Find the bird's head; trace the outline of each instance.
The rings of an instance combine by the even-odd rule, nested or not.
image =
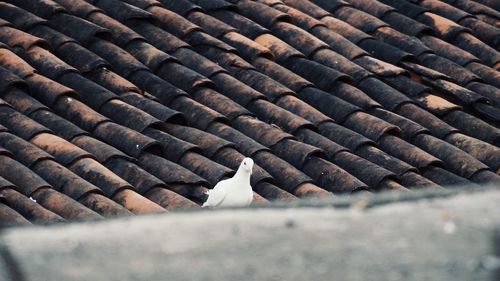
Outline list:
[[[240,165],[240,168],[245,171],[251,174],[252,174],[253,164],[254,166],[254,161],[250,158],[247,157],[246,159],[245,157]]]

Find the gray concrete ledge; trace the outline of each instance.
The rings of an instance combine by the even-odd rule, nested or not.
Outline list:
[[[494,231],[500,224],[500,191],[493,188],[474,192],[458,191],[443,193],[425,193],[401,196],[392,194],[370,197],[356,197],[352,199],[338,199],[331,202],[302,202],[285,205],[276,204],[269,208],[234,209],[188,212],[175,212],[164,215],[152,215],[93,222],[5,229],[0,236],[0,280],[45,280],[49,281],[68,280],[331,280],[498,280],[500,260],[495,254]]]

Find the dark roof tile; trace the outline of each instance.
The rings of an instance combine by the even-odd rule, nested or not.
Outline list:
[[[367,39],[360,42],[359,45],[361,47],[365,50],[372,55],[392,64],[398,64],[402,61],[414,60],[413,55],[406,52],[398,48],[388,44],[384,42],[373,39]],[[359,63],[365,68],[371,66],[365,62],[366,63]],[[356,60],[361,60],[360,62],[364,61],[360,59],[366,60],[366,57],[361,57]],[[373,71],[372,69],[368,68],[369,70]]]
[[[110,170],[123,179],[129,182],[139,194],[144,194],[155,188],[166,188],[166,185],[163,181],[152,175],[136,164],[127,159],[114,157],[116,158],[109,159],[105,164],[106,168],[110,169]]]
[[[205,130],[211,123],[216,122],[227,123],[227,118],[221,114],[189,98],[185,97],[180,97],[173,101],[171,105],[172,108],[184,113],[184,115],[188,121],[188,123],[199,129]]]
[[[94,5],[104,10],[107,14],[121,22],[132,19],[148,19],[152,17],[150,13],[142,9],[129,4],[122,1],[112,0],[108,0],[104,1],[94,1]]]
[[[283,85],[272,79],[266,75],[252,69],[242,69],[234,75],[237,78],[242,82],[258,91],[266,96],[270,100],[274,102],[284,96],[293,95],[293,91]],[[257,94],[254,95],[257,96]]]
[[[215,75],[222,72],[226,72],[226,70],[220,66],[190,49],[185,48],[181,48],[176,50],[173,54],[184,65],[194,70],[207,78],[211,78]]]
[[[381,104],[386,108],[390,110],[394,110],[403,105],[414,102],[411,99],[402,93],[391,87],[380,80],[374,77],[369,77],[359,83],[359,89],[363,90],[367,94]]]
[[[132,129],[136,131],[141,132],[145,129],[151,127],[160,127],[163,123],[159,120],[145,112],[129,104],[117,99],[113,99],[106,103],[100,107],[100,112],[106,116],[111,117],[119,124]]]
[[[2,203],[0,203],[0,226],[4,227],[8,226],[19,225],[28,225],[31,223],[27,220],[21,215],[6,204]]]
[[[128,93],[132,94],[137,93],[144,93],[141,89],[130,82],[124,78],[104,67],[93,70],[95,71],[85,74],[85,77],[103,86],[107,89],[110,90],[116,94],[120,95],[121,98],[123,98],[123,94]]]
[[[259,57],[263,57],[274,61],[274,56],[271,51],[267,48],[259,44],[252,40],[237,32],[230,32],[225,34],[221,39],[228,44],[237,49],[239,55],[243,58],[248,61],[252,61]]]
[[[234,77],[225,73],[221,73],[213,77],[212,76],[212,81],[217,84],[224,94],[233,100],[238,102],[241,106],[246,106],[255,100],[260,99],[265,99],[265,97],[262,93],[255,90],[248,85],[250,81],[254,81],[251,76],[252,73],[244,71],[240,71],[240,75],[235,75],[241,80],[238,80]],[[242,81],[248,82],[246,84],[239,82]],[[263,81],[263,87],[266,81]],[[245,80],[246,77],[249,80],[245,81]]]
[[[312,2],[326,10],[326,11],[333,12],[342,7],[346,6],[350,6],[351,5],[347,2],[342,0],[331,0],[333,1],[327,0],[314,0],[310,2]]]
[[[442,165],[442,161],[436,157],[423,150],[422,149],[395,136],[387,135],[378,140],[378,144],[383,150],[397,158],[402,160],[419,169],[429,168],[429,166]]]
[[[220,180],[230,177],[234,175],[234,171],[203,156],[197,153],[188,152],[179,160],[179,164],[187,168],[208,181],[211,186],[215,186]]]
[[[3,68],[7,69],[18,76],[24,79],[34,74],[36,70],[8,49],[4,48],[0,48],[0,58]]]
[[[124,47],[132,41],[136,41],[136,40],[140,41],[145,40],[142,36],[123,24],[101,12],[91,13],[87,18],[88,20],[100,26],[104,26],[111,31],[113,41],[118,45]]]
[[[190,1],[200,6],[206,11],[211,11],[225,9],[234,9],[236,8],[234,4],[227,2],[223,0],[192,0]]]
[[[314,53],[321,49],[328,48],[328,45],[309,33],[302,29],[290,23],[284,22],[277,22],[271,27],[271,31],[277,36],[292,45],[298,50],[303,53],[306,57],[310,57]],[[287,58],[281,58],[281,54],[276,53],[277,59],[283,61]],[[271,47],[270,48],[273,52],[275,48]]]
[[[311,86],[313,86],[313,84],[305,79],[271,60],[263,58],[258,58],[253,61],[253,64],[259,72],[263,73],[274,79],[276,81],[284,85],[289,88],[294,92],[298,92],[304,88]]]
[[[465,85],[473,81],[478,81],[479,77],[470,71],[464,68],[450,60],[444,58],[433,54],[425,54],[419,58],[422,64],[433,69],[448,75],[460,84]]]
[[[500,61],[500,53],[491,47],[485,44],[475,37],[469,33],[462,32],[451,42],[455,44],[459,47],[473,54],[480,59],[487,65],[493,67],[499,67],[497,65]]]
[[[488,84],[477,82],[472,82],[467,85],[468,89],[481,95],[488,99],[493,105],[500,105],[500,89],[494,86]]]
[[[324,26],[326,25],[317,19],[308,15],[308,14],[304,13],[301,11],[286,5],[283,5],[281,1],[277,1],[280,3],[276,3],[278,4],[271,6],[274,8],[290,15],[290,20],[293,24],[298,26],[304,29],[309,31],[309,30],[319,26]]]
[[[5,92],[3,96],[3,99],[16,109],[26,115],[29,115],[37,111],[42,110],[47,110],[48,108],[24,92],[16,88],[12,88],[12,89]]]
[[[47,133],[51,132],[49,129],[36,122],[8,106],[0,105],[0,123],[6,127],[12,132],[23,139],[28,140],[37,135],[41,133]]]
[[[500,149],[498,147],[460,133],[456,133],[449,135],[446,139],[446,141],[458,147],[482,162],[486,164],[494,171],[498,170],[500,166]]]
[[[167,211],[157,204],[151,201],[139,194],[129,189],[123,189],[113,196],[113,200],[122,205],[132,212],[137,214],[148,213],[162,213]]]
[[[47,21],[39,17],[27,12],[20,8],[10,4],[2,2],[0,5],[0,10],[2,14],[2,18],[10,22],[24,30],[28,30],[35,26],[39,25],[43,25],[47,24]]]
[[[87,20],[68,14],[64,13],[60,13],[50,18],[50,26],[59,31],[79,41],[80,43],[85,44],[89,43],[96,38],[110,38],[111,36],[110,30],[102,27]]]
[[[327,27],[354,43],[357,44],[363,40],[373,37],[364,32],[354,27],[347,23],[332,16],[326,16],[320,19],[323,23],[327,25]]]
[[[30,86],[30,94],[43,103],[49,107],[53,107],[58,99],[62,97],[70,98],[74,99],[80,96],[72,89],[67,87],[41,75],[36,74],[29,77],[25,80]]]
[[[22,0],[18,1],[16,0],[16,5],[21,7],[27,10],[33,11],[37,11],[36,12],[37,15],[43,18],[49,18],[55,14],[62,13],[60,12],[65,12],[65,9],[57,3],[51,0],[32,1],[28,0]]]
[[[168,82],[160,78],[147,70],[146,70],[136,72],[129,78],[131,82],[140,87],[158,99],[162,104],[170,105],[173,100],[181,96],[186,96],[187,93],[177,88]]]
[[[275,36],[271,34],[266,33],[259,36],[255,38],[256,42],[271,50],[275,57],[278,63],[281,63],[288,59],[292,57],[304,57],[304,55],[300,52],[280,39]]]
[[[92,133],[100,139],[133,157],[137,157],[144,152],[150,152],[158,154],[163,151],[163,146],[158,142],[149,137],[143,135],[138,132],[126,127],[110,122],[99,123]]]
[[[430,27],[417,21],[398,12],[391,12],[386,14],[382,19],[392,27],[398,31],[408,35],[413,36],[419,37],[423,35],[432,35],[436,32]]]
[[[79,72],[75,68],[67,64],[63,61],[55,56],[47,50],[36,46],[28,50],[27,52],[23,52],[21,56],[24,59],[38,70],[42,74],[52,79],[56,80],[66,74]]]
[[[414,138],[414,143],[423,149],[440,158],[443,162],[446,168],[447,168],[461,176],[467,178],[471,178],[476,173],[481,170],[488,170],[487,166],[468,154],[456,147],[442,140],[427,134],[420,134]]]
[[[333,159],[336,154],[343,151],[349,151],[348,149],[338,144],[324,136],[309,129],[304,129],[297,131],[294,135],[301,141],[308,144],[322,149],[323,151],[329,159]]]
[[[56,113],[75,124],[79,127],[85,130],[90,132],[94,130],[98,125],[104,122],[108,122],[109,119],[91,109],[83,103],[71,97],[63,96],[57,99],[53,107]]]
[[[266,28],[255,22],[233,11],[227,10],[221,10],[210,12],[210,14],[214,16],[218,19],[238,29],[240,33],[244,34],[246,36],[251,39],[254,39],[261,35],[265,34],[269,32]]]
[[[415,172],[411,171],[400,176],[402,185],[411,189],[424,188],[443,189],[443,188],[432,181],[426,178]]]
[[[479,0],[475,1],[467,0],[442,0],[445,2],[463,10],[476,15],[476,16],[481,15],[487,15],[498,20],[500,17],[500,5],[499,5],[493,1],[489,0]]]
[[[367,56],[363,56],[358,58],[353,61],[360,65],[364,68],[379,76],[383,77],[387,77],[399,75],[403,75],[407,74],[405,70],[392,64],[382,61],[372,57]],[[405,58],[396,58],[400,61]]]
[[[302,100],[292,95],[287,95],[289,96],[284,96],[275,103],[282,108],[303,118],[316,125],[320,124],[324,122],[331,122],[332,119],[319,111],[314,107],[306,103]]]
[[[156,101],[149,99],[143,95],[139,94],[135,92],[128,92],[124,94],[119,97],[129,104],[150,114],[156,118],[164,122],[179,123],[184,124],[185,120],[183,114],[164,105]]]
[[[500,46],[500,37],[498,34],[500,31],[499,27],[495,27],[489,24],[477,19],[473,18],[465,18],[459,23],[464,26],[471,29],[477,37],[480,40],[486,43],[497,50]]]
[[[355,152],[358,155],[394,173],[399,176],[411,171],[417,172],[417,169],[409,164],[402,161],[394,157],[389,155],[383,151],[371,145],[365,145],[358,148]]]
[[[225,139],[234,143],[239,151],[245,155],[249,157],[253,157],[253,155],[260,151],[268,151],[268,148],[249,137],[248,137],[241,132],[227,125],[221,123],[213,122],[207,129],[207,131],[215,135]]]
[[[471,70],[473,72],[486,82],[496,87],[496,88],[500,88],[500,75],[499,71],[495,71],[495,70],[482,64],[473,62],[467,65],[467,69]]]
[[[193,11],[188,14],[186,18],[190,21],[198,25],[204,29],[208,33],[217,38],[222,36],[227,33],[236,31],[238,30],[225,23],[213,17],[201,12],[197,11]]]
[[[61,222],[65,221],[62,217],[46,209],[32,200],[16,191],[15,189],[11,188],[1,188],[0,193],[6,200],[11,208],[15,210],[25,218],[35,223],[48,223]]]
[[[388,26],[388,24],[371,15],[364,12],[348,6],[344,6],[334,11],[333,14],[338,18],[367,33],[370,34],[381,27]]]
[[[104,60],[92,52],[86,49],[78,44],[74,43],[68,43],[61,46],[57,51],[57,53],[63,60],[79,70],[81,73],[85,74],[94,70],[101,68],[106,68],[110,65]]]
[[[129,27],[130,27],[143,36],[150,42],[157,47],[165,52],[169,53],[174,51],[180,48],[186,48],[190,45],[183,41],[166,31],[151,23],[147,21],[141,20],[128,20],[127,23]]]
[[[404,94],[410,98],[414,97],[418,97],[420,95],[430,91],[430,88],[406,76],[400,75],[399,76],[389,77],[384,78],[383,81],[388,85]]]
[[[268,124],[253,117],[245,116],[241,116],[234,120],[232,124],[235,128],[267,147],[271,147],[284,139],[293,137],[291,135],[283,131],[275,126]]]
[[[429,112],[413,104],[408,103],[403,105],[394,112],[413,121],[424,126],[426,128],[435,136],[442,138],[453,132],[457,132],[457,129],[449,125]],[[430,95],[426,101],[431,102],[436,102],[440,110],[442,105],[446,111],[452,112],[453,109],[458,109],[453,107],[449,109],[448,104],[442,104],[447,101],[443,99],[438,100],[434,100]]]
[[[0,135],[0,142],[3,148],[7,150],[12,153],[12,157],[27,167],[30,168],[38,162],[49,159],[53,159],[55,158],[51,155],[17,136],[7,132],[2,132]]]
[[[314,146],[310,145],[291,139],[284,139],[271,147],[272,151],[281,158],[293,165],[298,169],[302,169],[307,161],[311,158],[324,157],[323,151]]]
[[[300,75],[309,81],[313,82],[317,87],[326,91],[330,91],[336,87],[339,82],[345,82],[349,83],[352,81],[350,77],[334,69],[314,61],[308,60],[304,58],[299,57],[295,57],[288,60],[283,64],[286,66],[292,71]]]
[[[53,155],[57,160],[59,162],[65,166],[69,166],[79,160],[85,158],[93,157],[90,153],[59,137],[55,135],[48,133],[40,133],[33,137],[30,141],[32,143]]]
[[[185,153],[191,151],[200,152],[199,148],[194,144],[187,141],[183,141],[182,139],[167,132],[169,127],[165,127],[166,132],[160,130],[154,129],[146,129],[143,133],[148,136],[158,141],[163,144],[164,148],[164,156],[169,159],[173,161],[177,162],[183,157]]]
[[[78,200],[78,202],[105,217],[124,216],[129,216],[133,214],[123,206],[112,200],[100,194],[94,193],[88,193]]]
[[[250,1],[240,1],[237,3],[238,11],[243,15],[251,19],[265,27],[270,27],[275,23],[281,21],[288,21],[290,17],[286,14],[261,3]]]
[[[16,190],[20,192],[26,196],[32,196],[36,191],[40,189],[44,189],[50,187],[48,183],[38,175],[17,161],[8,156],[4,155],[0,155],[0,176],[10,182],[16,186]]]
[[[61,5],[66,9],[76,16],[84,18],[91,13],[96,12],[102,11],[102,10],[84,1],[64,0],[56,0],[55,2],[59,3]]]
[[[486,122],[463,111],[458,110],[454,110],[448,114],[443,117],[444,120],[460,130],[461,131],[466,133],[479,139],[498,146],[500,143],[500,130],[496,127],[491,125]]]
[[[321,134],[341,145],[346,147],[352,150],[356,150],[360,146],[369,143],[373,144],[374,142],[362,135],[356,132],[350,130],[344,127],[332,122],[325,122],[317,126]]]
[[[159,50],[150,44],[143,41],[136,40],[131,42],[126,46],[126,50],[138,60],[149,68],[153,72],[157,72],[161,67],[169,62],[176,62],[177,60],[173,57]]]
[[[373,34],[377,39],[387,43],[401,49],[402,50],[412,54],[418,56],[422,54],[431,52],[431,50],[423,43],[419,40],[417,38],[406,35],[389,27],[381,27],[376,30]]]
[[[394,113],[381,108],[376,108],[368,112],[371,114],[381,119],[397,126],[401,131],[403,138],[409,141],[416,135],[422,133],[427,133],[429,132],[426,128],[419,124],[413,121]]]
[[[107,144],[87,135],[82,135],[72,139],[71,142],[75,145],[88,152],[96,159],[101,163],[105,163],[111,159],[115,158],[119,158],[124,159],[129,161],[133,161],[133,158],[127,155],[115,148]]]
[[[159,156],[152,154],[148,153],[144,153],[138,158],[140,166],[151,174],[157,177],[163,181],[169,186],[173,184],[207,185],[208,185],[207,181],[201,177],[195,174],[189,170],[177,164]]]
[[[358,111],[348,116],[346,120],[342,124],[351,129],[375,141],[376,141],[380,138],[385,134],[400,134],[400,129],[396,126],[395,126],[376,117],[366,113]]]
[[[335,32],[327,27],[321,26],[316,26],[314,29],[310,30],[311,33],[329,45],[331,49],[350,60],[354,59],[367,54],[363,49],[357,46],[352,42],[348,40],[341,35]],[[352,76],[354,76],[350,73],[347,73]],[[318,53],[322,51],[320,50]]]
[[[150,190],[146,195],[147,198],[166,209],[166,210],[181,209],[197,207],[198,205],[192,201],[176,193],[165,188],[158,187]]]
[[[58,48],[67,43],[73,42],[77,42],[77,41],[61,33],[56,31],[50,27],[46,25],[38,25],[29,30],[30,33],[40,38],[42,38],[48,42],[50,42],[50,49],[53,50],[58,50]],[[77,47],[72,47],[75,48]]]
[[[154,18],[158,21],[160,27],[172,33],[178,37],[183,38],[188,34],[194,31],[201,30],[200,27],[184,19],[182,16],[163,7],[156,6],[152,6],[147,10],[152,13]]]

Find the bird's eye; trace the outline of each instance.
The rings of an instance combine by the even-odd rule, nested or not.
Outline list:
[[[242,164],[246,165],[246,162],[245,162]]]

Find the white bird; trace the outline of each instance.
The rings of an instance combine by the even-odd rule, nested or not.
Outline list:
[[[249,206],[253,199],[253,192],[250,183],[250,179],[252,172],[254,161],[250,158],[244,158],[239,167],[236,173],[232,178],[223,180],[217,183],[213,189],[206,192],[208,198],[202,207],[211,207],[234,206]]]

